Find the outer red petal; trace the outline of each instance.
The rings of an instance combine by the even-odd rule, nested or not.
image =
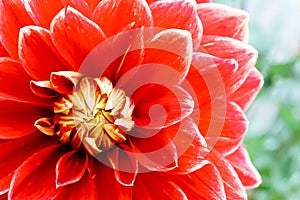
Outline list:
[[[222,156],[216,151],[213,150],[208,154],[207,159],[213,163],[216,166],[220,173],[221,177],[222,177],[226,195],[226,199],[242,200],[246,200],[247,198],[247,193],[238,176],[231,164]]]
[[[194,103],[192,98],[186,91],[179,87],[169,86],[168,88],[164,86],[157,84],[147,84],[137,89],[131,97],[135,104],[135,109],[133,115],[135,123],[140,126],[144,127],[155,128],[157,129],[167,127],[176,123],[180,121],[188,116],[192,113],[194,107]]]
[[[0,57],[8,56],[9,54],[8,53],[1,43],[0,41]]]
[[[95,159],[91,159],[91,161],[89,165],[89,170],[93,179],[94,184],[97,188],[97,190],[95,190],[96,194],[96,199],[103,199],[103,198],[107,200],[124,199],[132,199],[132,187],[125,186],[120,184],[115,178],[114,171],[113,169],[104,165],[97,160]]]
[[[61,190],[61,188],[56,189],[55,180],[55,167],[58,160],[61,156],[69,150],[66,146],[58,145],[54,145],[44,149],[35,154],[22,163],[22,164],[16,171],[13,177],[8,195],[10,199],[53,199],[58,195]]]
[[[99,2],[103,0],[85,0],[88,4],[91,10],[93,11],[99,3]]]
[[[6,194],[6,196],[9,190],[12,177],[13,174],[11,173],[1,178],[0,179],[0,198],[1,200],[1,195]]]
[[[224,59],[211,56],[207,54],[201,53],[194,53],[191,67],[186,79],[187,83],[193,88],[188,89],[186,86],[187,91],[192,95],[194,100],[197,100],[198,104],[195,108],[200,107],[206,104],[216,100],[218,98],[225,98],[226,94],[224,93],[232,93],[233,88],[229,84],[230,77],[236,72],[238,63],[233,59]],[[199,112],[199,110],[194,110],[194,112]]]
[[[196,0],[197,3],[210,3],[212,1],[210,0]]]
[[[15,169],[26,159],[35,153],[44,148],[48,146],[56,143],[56,137],[49,137],[43,134],[37,132],[30,135],[20,138],[8,141],[0,145],[0,183],[0,195],[4,191],[8,191],[11,179]]]
[[[211,2],[211,0],[190,0],[198,3],[206,3]],[[157,1],[162,1],[160,0],[147,0],[147,1],[149,4]]]
[[[7,200],[8,198],[7,193],[6,193],[2,195],[0,195],[0,200]]]
[[[222,134],[219,136],[223,137],[227,137],[234,138],[243,137],[245,132],[246,132],[248,125],[248,121],[244,113],[240,108],[240,107],[235,104],[235,103],[228,103],[226,107],[227,109],[225,122]]]
[[[59,200],[73,199],[80,200],[99,200],[99,198],[96,198],[96,192],[94,191],[98,190],[98,186],[94,185],[93,178],[89,172],[87,171],[86,171],[82,178],[77,182],[75,184],[71,184],[64,187],[57,197],[54,199]]]
[[[56,167],[56,187],[59,187],[64,186],[78,182],[82,177],[85,173],[86,169],[88,165],[88,159],[87,154],[81,151],[74,150],[62,156],[58,161]]]
[[[225,200],[226,198],[224,187],[222,180],[222,178],[219,172],[216,167],[212,164],[207,164],[202,167],[196,171],[188,175],[185,175],[176,177],[175,182],[185,193],[187,195],[188,199],[215,200]]]
[[[179,0],[168,0],[166,1],[157,1],[151,4],[150,6],[152,13],[154,21],[154,26],[158,27],[167,28],[172,28],[183,29],[189,31],[192,35],[194,41],[194,45],[199,45],[203,33],[202,24],[197,14],[196,9],[196,3],[191,1]],[[195,50],[196,48],[199,46],[195,46]]]
[[[181,30],[175,29],[167,29],[169,30],[164,30],[155,35],[151,39],[147,38],[145,53],[143,64],[154,64],[152,71],[151,70],[151,65],[147,67],[147,76],[152,77],[152,81],[159,83],[163,83],[163,81],[167,81],[169,85],[180,83],[186,76],[189,70],[190,64],[192,59],[192,55],[193,49],[192,39],[189,32]],[[169,72],[163,70],[170,70]],[[159,66],[155,66],[156,63]]]
[[[126,150],[119,148],[117,148],[112,150],[109,154],[109,158],[110,162],[112,168],[114,168],[114,174],[117,181],[121,184],[125,186],[133,186],[138,172],[138,164],[137,160],[135,156],[132,152],[127,152]]]
[[[237,103],[243,110],[247,110],[247,109],[255,98],[257,94],[263,85],[263,78],[259,71],[257,69],[253,68],[251,72],[245,81],[238,90],[233,93],[229,98],[231,100]]]
[[[261,177],[251,162],[250,158],[246,149],[242,144],[236,151],[226,157],[226,158],[234,168],[238,175],[241,181],[246,188],[253,188],[258,186],[261,182]]]
[[[135,28],[145,27],[152,26],[153,22],[151,12],[147,3],[145,0],[124,0],[120,1],[108,0],[104,0],[99,3],[92,16],[92,19],[103,29],[104,33],[108,36],[114,35],[123,30],[127,30]]]
[[[201,118],[200,125],[199,125],[201,133],[207,134],[206,138],[208,141],[209,146],[212,146],[220,152],[226,154],[236,150],[242,141],[245,133],[246,133],[248,126],[248,121],[244,113],[239,106],[234,103],[226,103],[226,116],[215,116],[211,118],[210,109],[206,109],[200,114]],[[208,132],[210,127],[219,124],[223,125],[219,133],[212,133],[215,135],[212,135]],[[211,122],[212,119],[212,124]]]
[[[42,0],[44,1],[36,0],[29,0],[25,1],[25,6],[27,11],[31,18],[35,23],[35,24],[44,28],[49,29],[52,19],[63,7],[63,3],[62,5],[61,1],[53,0]]]
[[[34,122],[38,119],[42,117],[52,116],[52,112],[47,108],[20,102],[4,99],[0,97],[0,138],[5,139],[12,139],[17,138],[31,134],[37,130],[34,126]]]
[[[55,46],[61,54],[71,65],[76,71],[78,70],[83,61],[91,50],[104,40],[104,35],[101,29],[93,22],[71,7],[67,7],[59,12],[52,21],[50,31],[51,37],[53,42]]]
[[[125,90],[126,94],[131,94],[138,88],[143,85],[150,83],[155,83],[166,86],[171,86],[180,84],[184,79],[189,70],[192,57],[192,39],[188,31],[176,29],[171,29],[163,30],[159,28],[154,29],[148,28],[136,32],[143,34],[141,40],[138,33],[134,39],[128,41],[129,37],[122,39],[120,43],[115,44],[112,46],[122,46],[126,44],[126,48],[133,46],[135,46],[143,49],[142,50],[128,53],[125,54],[124,59],[120,64],[106,70],[109,77],[113,77],[114,82],[119,78],[117,87],[120,87]],[[131,30],[129,36],[133,36],[132,32]],[[119,47],[115,49],[119,51]],[[126,36],[125,33],[122,37]],[[134,44],[138,42],[138,45]],[[122,41],[125,39],[126,42]],[[118,41],[117,39],[114,43]]]
[[[231,76],[228,84],[233,85],[235,89],[238,89],[245,80],[251,71],[255,64],[257,59],[258,54],[256,49],[249,45],[237,40],[231,38],[214,36],[204,36],[202,43],[203,48],[210,54],[222,58],[231,59],[235,59],[238,63],[238,68],[236,72]],[[232,90],[233,93],[236,90]]]
[[[197,124],[190,118],[186,118],[188,119],[183,120],[180,125],[182,127],[178,131],[172,134],[177,134],[174,136],[173,143],[175,144],[177,151],[179,155],[178,162],[178,167],[171,172],[182,174],[188,174],[194,172],[202,167],[207,164],[207,161],[203,159],[207,149],[207,145],[205,140],[199,131]]]
[[[91,16],[93,7],[92,9],[90,6],[87,2],[87,0],[61,0],[62,4],[63,2],[64,7],[70,6],[81,12],[82,14],[89,18]]]
[[[248,25],[249,17],[247,12],[224,5],[215,3],[208,4],[199,4],[197,8],[197,12],[201,20],[203,27],[204,35],[214,35],[230,37],[241,41],[248,42]]]
[[[150,4],[158,0],[146,0],[148,4]]]
[[[18,40],[19,32],[20,28],[21,28],[27,25],[34,24],[28,15],[24,6],[24,3],[20,0],[10,1],[12,0],[3,0],[1,1],[0,2],[0,33],[1,37],[0,38],[1,42],[5,48],[11,56],[17,59],[18,57]]]
[[[188,141],[192,142],[194,138],[198,135],[199,131],[192,119],[186,118],[180,122],[166,128],[158,129],[151,129],[140,127],[135,127],[130,133],[130,140],[132,144],[140,149],[140,151],[145,153],[155,151],[165,146],[171,142],[171,141],[178,142],[178,146],[182,152],[186,149],[180,148],[180,139],[187,137]],[[152,145],[146,145],[150,143]],[[185,145],[189,144],[182,144]]]
[[[181,187],[174,183],[172,179],[166,175],[167,176],[165,176],[160,173],[156,173],[152,172],[153,173],[145,173],[139,174],[133,189],[133,200],[145,199],[146,200],[159,199],[180,200],[186,200],[188,199],[186,195],[181,188]]]
[[[221,176],[217,169],[211,164],[207,162],[205,165],[196,171],[187,175],[177,175],[166,173],[157,173],[153,172],[151,173],[139,174],[133,191],[134,199],[177,199],[202,199],[204,200],[209,199],[218,200],[222,199],[222,200],[226,199],[225,192]]]
[[[30,104],[43,105],[49,106],[52,102],[48,101],[43,100],[45,99],[39,98],[30,91],[30,87],[29,83],[32,78],[26,73],[20,63],[9,58],[4,57],[0,57],[0,97],[13,100],[26,102]]]
[[[151,129],[139,128],[134,129],[131,134],[135,137],[130,137],[131,145],[134,153],[137,153],[137,158],[142,165],[148,169],[154,171],[168,171],[174,169],[179,164],[177,163],[178,157],[178,152],[174,143],[173,140],[176,134],[181,134],[179,126],[180,126],[180,122],[176,124],[171,126],[160,130]],[[182,125],[186,128],[187,125]],[[185,135],[185,133],[181,133]]]
[[[49,80],[51,72],[56,71],[61,71],[73,68],[66,66],[62,63],[65,63],[57,51],[52,43],[49,32],[48,30],[35,26],[28,26],[20,29],[19,48],[19,56],[25,70],[33,77],[38,80]]]
[[[146,34],[144,29],[134,29],[136,30],[122,32],[109,38],[99,45],[92,54],[90,54],[87,60],[84,64],[85,68],[81,68],[80,72],[86,75],[100,77],[106,77],[112,82],[115,87],[119,87],[126,90],[124,87],[124,83],[126,85],[128,81],[132,81],[132,76],[138,71],[142,61],[144,54],[144,38]],[[93,70],[89,67],[90,63],[97,63]],[[122,80],[120,84],[120,79]],[[98,58],[101,57],[101,60]]]

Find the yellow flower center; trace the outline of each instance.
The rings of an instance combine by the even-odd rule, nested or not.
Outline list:
[[[95,155],[111,148],[113,145],[126,142],[127,136],[126,132],[131,131],[134,126],[132,115],[134,105],[130,98],[126,96],[123,90],[114,88],[111,82],[106,78],[93,78],[81,77],[75,86],[72,94],[61,94],[56,100],[53,105],[54,114],[53,119],[43,118],[36,121],[35,126],[42,132],[48,135],[57,135],[61,143],[70,143],[75,148],[84,147],[91,155]]]

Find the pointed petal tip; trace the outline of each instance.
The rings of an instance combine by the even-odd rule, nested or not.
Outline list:
[[[135,178],[136,180],[136,174],[133,179],[128,182],[123,182],[125,181],[121,180],[119,176],[115,175],[115,177],[119,184],[124,185],[122,186],[130,187],[134,186]]]
[[[243,185],[244,185],[246,189],[251,189],[259,186],[262,182],[262,178],[261,176],[253,164],[251,160],[245,145],[242,144],[232,153],[225,158],[232,164],[232,165],[240,178]]]
[[[207,4],[199,4],[197,8],[197,12],[203,24],[204,30],[204,35],[214,35],[230,37],[244,42],[248,44],[249,36],[249,14],[244,11],[239,9],[233,8],[229,6],[217,3],[211,3]]]
[[[79,69],[87,55],[99,44],[106,38],[101,28],[94,22],[75,9],[70,6],[62,9],[53,19],[50,26],[50,33],[51,39],[54,45],[63,58],[68,62],[69,66],[69,70],[77,71]]]
[[[122,1],[101,1],[95,9],[92,15],[92,19],[102,28],[106,35],[110,36],[116,34],[121,31],[123,31],[127,29],[131,29],[143,27],[149,27],[153,26],[152,14],[148,4],[145,0],[124,0]],[[105,15],[102,13],[109,13]],[[126,17],[122,16],[126,15]]]
[[[80,151],[76,150],[67,153],[61,156],[59,160],[57,162],[55,170],[56,178],[56,190],[60,187],[75,183],[79,181],[84,175],[87,167],[88,165],[88,156],[84,153]]]

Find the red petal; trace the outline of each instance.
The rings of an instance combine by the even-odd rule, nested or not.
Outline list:
[[[50,31],[51,37],[53,42],[55,46],[61,54],[72,66],[76,71],[78,70],[83,61],[91,50],[99,44],[105,37],[101,29],[93,22],[84,16],[79,12],[71,7],[67,7],[59,12],[52,21]]]
[[[5,139],[12,139],[21,137],[32,133],[38,130],[34,126],[34,122],[38,119],[42,117],[48,117],[52,116],[52,111],[44,107],[42,107],[25,103],[0,98],[0,138]]]
[[[229,98],[231,100],[237,103],[243,110],[247,110],[247,109],[251,103],[252,103],[256,96],[259,91],[263,85],[263,78],[259,71],[257,69],[253,68],[251,72],[245,81],[238,90],[233,93]]]
[[[134,186],[133,193],[133,199],[143,199],[147,200],[154,199],[159,199],[180,200],[186,200],[188,199],[186,195],[182,189],[176,184],[171,180],[169,176],[164,176],[163,174],[159,173],[143,173],[138,175],[138,177]]]
[[[184,79],[188,72],[192,58],[193,46],[191,37],[189,32],[181,30],[173,29],[169,29],[160,32],[152,36],[154,38],[144,38],[147,40],[149,39],[146,44],[145,48],[145,54],[143,64],[148,64],[145,70],[141,69],[141,71],[145,71],[143,77],[151,77],[151,81],[158,83],[162,83],[166,82],[171,85],[180,83]]]
[[[70,6],[81,12],[82,14],[89,18],[91,16],[92,12],[92,10],[88,3],[86,1],[88,0],[61,0],[61,1],[64,6],[65,7]]]
[[[238,67],[237,71],[233,74],[228,81],[228,85],[233,85],[237,90],[245,80],[254,66],[256,62],[258,53],[253,47],[237,40],[230,38],[214,36],[204,36],[202,43],[204,49],[210,54],[221,58],[230,59],[235,59],[238,63]],[[234,90],[231,91],[234,92]]]
[[[12,1],[10,0],[3,0],[1,1],[0,2],[0,31],[1,39],[0,37],[1,42],[5,48],[11,56],[17,59],[18,57],[18,40],[19,32],[20,28],[21,28],[27,25],[33,24],[32,20],[31,20],[26,11],[23,1],[19,0]]]
[[[38,96],[44,98],[53,99],[57,98],[60,94],[54,90],[53,89],[50,84],[50,81],[31,81],[30,84],[30,88],[32,92],[33,93]]]
[[[38,80],[49,80],[51,72],[56,71],[60,71],[72,68],[63,65],[64,62],[56,50],[51,41],[50,35],[48,30],[35,26],[28,26],[20,29],[19,48],[19,56],[22,63],[26,71],[34,78]]]
[[[25,3],[26,9],[28,13],[32,19],[35,23],[35,24],[44,28],[49,29],[50,25],[51,22],[54,16],[63,8],[63,4],[59,1],[47,0],[43,1],[37,0],[26,0]]]
[[[56,143],[56,137],[49,137],[43,134],[37,132],[30,135],[20,138],[9,141],[0,145],[0,170],[1,168],[0,175],[0,192],[9,189],[10,181],[12,177],[14,170],[26,159],[35,153],[44,148],[48,146]]]
[[[74,88],[77,84],[80,79],[82,78],[82,74],[72,71],[62,71],[58,72],[54,72],[52,73],[50,78],[51,86],[52,88],[61,94],[65,94],[68,95],[73,93]]]
[[[207,3],[212,1],[210,0],[195,0],[195,2],[200,3]],[[148,4],[158,1],[161,1],[159,0],[147,0]]]
[[[155,130],[139,128],[135,128],[130,134],[131,135],[130,140],[133,151],[137,153],[139,162],[148,169],[156,171],[168,171],[175,167],[179,166],[172,171],[174,172],[183,174],[185,173],[189,173],[198,169],[203,165],[203,151],[206,147],[206,143],[203,137],[200,133],[196,124],[192,119],[187,118],[179,123],[161,130]]]
[[[136,89],[143,85],[150,83],[156,83],[161,85],[172,86],[181,83],[184,79],[189,70],[192,57],[192,40],[189,32],[182,30],[175,29],[161,30],[145,29],[142,33],[142,38],[141,45],[142,51],[131,52],[124,56],[125,60],[122,61],[122,66],[118,65],[112,69],[108,68],[107,72],[115,76],[110,75],[106,77],[113,77],[115,81],[119,78],[117,86],[125,90],[127,95],[133,93],[135,89]],[[144,57],[142,63],[138,62],[140,57]],[[129,43],[125,48],[131,47],[133,45]],[[126,43],[128,43],[128,37],[126,37]],[[119,42],[122,46],[125,42]],[[129,35],[133,35],[131,30]],[[139,37],[136,37],[139,41]]]
[[[31,104],[44,105],[45,105],[49,106],[51,102],[45,101],[45,100],[34,95],[30,90],[29,81],[30,83],[31,77],[27,75],[20,63],[17,62],[9,58],[4,57],[0,57],[0,97],[4,97],[5,99],[9,99],[18,101],[27,102]]]
[[[130,31],[122,32],[109,38],[99,45],[96,49],[95,54],[90,54],[85,63],[84,68],[82,67],[80,71],[82,74],[87,75],[93,77],[107,77],[114,85],[119,84],[119,85],[115,87],[123,87],[129,81],[133,79],[131,73],[135,74],[136,70],[132,69],[137,69],[140,71],[138,67],[140,66],[144,55],[144,38],[148,31],[143,29],[137,29]],[[97,63],[94,70],[90,67],[91,63]],[[121,82],[119,82],[121,78],[123,78]],[[98,58],[101,57],[101,60]],[[146,33],[143,31],[147,31]]]
[[[99,3],[99,2],[103,0],[85,0],[88,4],[91,10],[94,10]]]
[[[0,57],[8,56],[9,54],[8,53],[1,43],[0,41]]]
[[[2,178],[0,178],[0,200],[1,200],[1,195],[6,194],[7,194],[9,190],[12,177],[13,174],[11,173],[9,174],[8,174]],[[6,197],[5,199],[7,199]]]
[[[157,1],[159,0],[146,0],[148,4],[150,4]]]
[[[261,182],[261,177],[251,162],[250,158],[246,149],[244,145],[241,145],[236,151],[226,157],[226,158],[231,164],[234,168],[238,175],[241,180],[242,184],[247,188],[253,188],[258,186]]]
[[[210,3],[212,1],[210,0],[197,0],[195,1],[199,4],[200,3]]]
[[[229,153],[235,150],[240,144],[248,127],[248,121],[242,110],[234,103],[226,103],[226,115],[217,115],[217,112],[212,116],[209,109],[205,109],[201,114],[201,119],[199,127],[200,127],[200,131],[204,134],[206,134],[206,138],[208,141],[209,146],[213,147],[220,152],[225,153]],[[223,127],[222,129],[216,130],[213,128],[217,126]]]
[[[169,0],[167,1],[157,1],[151,4],[150,6],[152,13],[154,21],[154,25],[157,27],[168,28],[174,28],[186,30],[190,32],[195,43],[193,44],[196,46],[194,49],[198,47],[201,41],[202,34],[203,30],[202,28],[202,24],[197,14],[196,9],[196,3],[191,1],[179,0]]]
[[[131,133],[132,137],[130,137],[130,141],[133,151],[136,155],[139,162],[141,164],[148,169],[152,171],[168,171],[173,169],[178,166],[177,159],[178,161],[178,153],[175,145],[173,141],[172,141],[176,135],[176,134],[181,133],[185,134],[183,130],[180,133],[179,127],[180,123],[171,126],[160,130],[155,130],[151,129],[139,128],[134,129]]]
[[[234,103],[228,103],[226,107],[227,109],[226,113],[226,117],[223,130],[220,136],[223,137],[228,137],[233,139],[234,138],[243,137],[245,132],[247,129],[248,125],[248,121],[244,113],[240,108],[239,106],[238,106]]]
[[[227,199],[225,193],[224,186],[219,171],[211,164],[206,164],[201,168],[194,172],[188,175],[180,176],[178,176],[175,180],[178,185],[186,194],[189,200],[190,199],[200,199],[219,200],[223,200]]]
[[[232,139],[225,137],[220,137],[216,139],[216,138],[211,137],[207,137],[206,139],[208,144],[212,144],[213,149],[215,149],[219,151],[224,155],[230,154],[231,153],[237,149],[243,142],[243,137]]]
[[[147,126],[149,128],[160,128],[167,127],[176,123],[180,121],[189,115],[190,115],[193,110],[194,104],[193,100],[189,94],[186,91],[179,87],[169,86],[168,88],[164,86],[156,84],[147,84],[137,89],[132,96],[132,98],[135,104],[135,109],[133,114],[134,120],[136,124],[143,127]]]
[[[246,191],[239,178],[231,164],[222,156],[217,152],[213,151],[208,154],[207,159],[213,163],[216,166],[220,173],[223,180],[226,195],[226,199],[242,200],[246,200],[247,199],[247,195]]]
[[[94,185],[93,178],[89,172],[87,171],[86,171],[82,178],[75,184],[71,184],[64,187],[60,193],[55,199],[60,200],[72,199],[81,200],[87,200],[85,199],[93,200],[97,200],[95,192],[95,191],[99,189]]]
[[[106,200],[125,199],[132,199],[132,187],[130,187],[122,185],[115,179],[114,170],[104,165],[95,159],[92,159],[89,165],[89,169],[93,178],[94,184],[97,188],[96,192],[97,198],[95,199],[102,199],[104,196]]]
[[[16,171],[13,177],[11,184],[10,190],[8,196],[12,199],[54,199],[61,190],[61,188],[56,189],[55,180],[55,167],[58,160],[61,156],[69,150],[66,146],[58,145],[54,145],[44,149],[35,154],[22,163],[22,164]]]
[[[88,165],[88,159],[87,154],[81,151],[74,150],[62,156],[58,161],[56,167],[56,187],[66,186],[67,185],[78,182],[83,176],[85,172]]]
[[[99,3],[93,14],[92,18],[103,30],[106,35],[110,36],[127,29],[132,29],[136,28],[152,26],[153,23],[152,20],[151,12],[147,3],[143,0],[124,0],[120,1],[108,0],[104,0]]]
[[[136,159],[135,155],[120,148],[116,148],[109,153],[109,159],[110,163],[114,169],[114,172],[116,180],[121,184],[125,186],[133,186],[138,172],[138,163]],[[99,157],[96,158],[99,160]]]
[[[246,42],[248,42],[248,26],[249,16],[245,11],[230,7],[225,5],[214,3],[208,4],[199,4],[197,8],[197,12],[201,20],[203,27],[204,35],[213,35],[229,37]]]
[[[8,194],[6,192],[5,194],[2,195],[1,193],[0,198],[2,200],[7,200],[8,198]]]
[[[217,99],[223,99],[227,96],[225,92],[229,93],[233,90],[232,86],[228,84],[228,81],[232,75],[237,69],[237,62],[232,59],[224,59],[211,56],[207,54],[199,53],[194,53],[191,67],[188,75],[186,79],[186,83],[189,84],[185,88],[193,97],[193,99],[198,101],[198,103],[194,109],[194,113],[199,111],[203,105],[211,102]]]
[[[174,169],[172,172],[183,174],[188,174],[194,172],[202,167],[207,164],[207,161],[203,159],[206,151],[207,150],[207,146],[206,142],[204,138],[199,131],[196,123],[192,119],[188,118],[181,122],[181,128],[179,133],[178,131],[173,141],[176,146],[179,155],[178,162],[178,168]]]

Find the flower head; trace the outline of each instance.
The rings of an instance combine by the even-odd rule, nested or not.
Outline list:
[[[17,1],[1,0],[0,5],[0,166],[0,194],[11,199],[148,199],[247,199],[245,188],[256,187],[260,182],[260,177],[250,160],[242,141],[248,124],[244,113],[262,85],[262,77],[254,67],[257,57],[257,51],[248,44],[248,15],[243,11],[207,1],[181,0],[146,1],[142,0],[93,0],[70,1],[61,0],[45,1],[33,0]]]

